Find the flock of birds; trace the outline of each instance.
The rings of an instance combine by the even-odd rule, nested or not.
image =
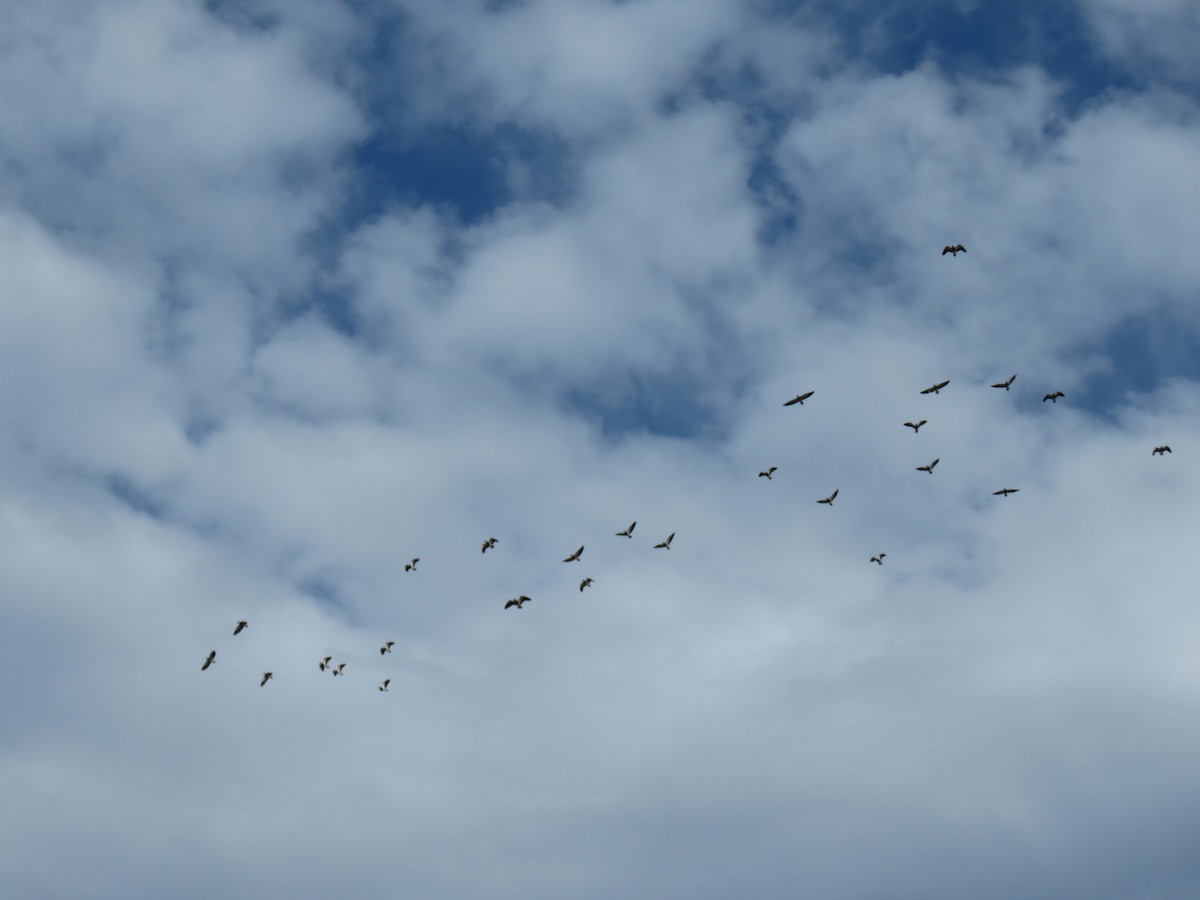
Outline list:
[[[343,676],[347,663],[343,661],[334,666],[332,656],[326,656],[317,663],[321,672],[329,672],[335,677]],[[783,407],[801,406],[816,393],[814,389],[798,394],[784,402]],[[532,598],[523,594],[505,601],[503,608],[522,609],[525,603],[532,602]],[[918,392],[923,395],[937,395],[950,384],[950,378],[936,383]],[[568,563],[581,561],[586,545],[580,545],[574,552],[567,555],[561,562]],[[992,384],[991,388],[1010,390],[1017,377],[1015,373],[1005,380]],[[932,475],[941,458],[935,458],[928,464],[915,467],[917,471]],[[840,492],[835,488],[829,496],[817,499],[816,503],[831,507]],[[967,249],[961,244],[945,246],[941,255],[965,253]],[[215,662],[217,654],[215,648],[206,656],[200,671],[207,671]],[[1044,394],[1042,402],[1054,402],[1066,396],[1062,391],[1057,390]],[[672,532],[662,541],[653,545],[655,549],[670,549],[676,533]],[[488,537],[482,543],[481,552],[485,554],[497,546],[498,538]],[[1006,497],[1019,492],[1019,488],[1003,487],[992,492],[994,496]],[[633,521],[624,531],[614,532],[615,536],[632,539],[637,522]],[[779,467],[771,466],[759,472],[757,476],[770,480]],[[1159,456],[1173,452],[1168,445],[1160,445],[1153,448],[1152,455]],[[404,565],[404,572],[415,572],[421,558],[413,558]],[[916,422],[903,422],[917,434],[928,420],[921,419]],[[381,657],[391,653],[395,641],[388,641],[378,649]],[[881,552],[869,558],[869,562],[882,566],[887,553]],[[238,620],[232,634],[237,636],[248,627],[248,621]],[[273,671],[262,672],[260,687],[264,687],[274,676]],[[594,578],[584,577],[579,584],[579,592],[594,584]],[[380,692],[388,692],[391,679],[386,677],[377,688]]]

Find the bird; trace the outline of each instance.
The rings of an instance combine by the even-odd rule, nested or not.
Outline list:
[[[266,683],[273,677],[273,673],[268,671],[263,674],[262,679],[260,683],[260,687],[265,686]]]
[[[966,252],[966,248],[961,244],[957,244],[952,246],[950,245],[945,246],[942,252],[943,256],[948,253],[956,256],[958,252]]]
[[[623,536],[627,538],[632,538],[632,533],[637,523],[634,520],[626,530],[621,532],[615,533],[615,536]]]
[[[581,582],[579,588],[580,592],[583,592],[584,589],[594,583],[592,577],[585,577]]]
[[[787,401],[782,405],[786,406],[790,406],[798,404],[803,405],[804,401],[813,395],[816,391],[809,391],[805,393],[796,395],[795,397]]]
[[[921,420],[918,423],[908,422],[902,423],[907,427],[914,429],[914,433],[918,433],[921,426],[927,424],[927,420]]]
[[[393,641],[388,641],[385,645],[380,648],[380,654],[383,655],[387,653],[391,653],[395,642]]]
[[[758,472],[758,477],[765,477],[769,480],[772,480],[772,473],[776,471],[778,467],[772,466],[766,470]]]
[[[241,631],[245,629],[249,624],[245,621],[238,621],[233,632],[234,636],[238,635]]]
[[[521,594],[518,598],[509,599],[505,604],[504,609],[514,606],[520,610],[525,602],[531,602],[531,598]]]
[[[388,692],[388,686],[390,683],[390,679],[385,679],[381,684],[378,689],[382,692]]]
[[[940,383],[935,384],[919,392],[922,394],[938,394],[942,388],[946,387],[950,383],[949,379]]]
[[[584,549],[583,544],[576,551],[562,561],[565,562],[578,561],[580,558]]]
[[[1017,376],[1014,373],[1010,378],[1005,381],[990,385],[994,388],[1002,388],[1006,390],[1010,389],[1011,385]]]
[[[1173,453],[1170,447],[1166,445],[1162,445],[1154,448],[1151,455],[1162,455],[1165,453]]]
[[[1019,489],[1005,488],[993,492],[992,491],[993,495],[997,495],[1006,496],[1010,494],[1015,493],[1019,491]]]
[[[886,558],[887,553],[881,553],[876,556],[871,557],[869,561],[882,565],[882,561],[885,556]]]
[[[214,663],[216,654],[216,650],[212,650],[208,655],[204,662],[202,666],[201,671],[205,671]]]
[[[332,657],[328,656],[321,660],[319,664],[319,669],[324,672],[329,666]]]
[[[1060,391],[1056,391],[1052,393],[1047,393],[1043,398],[1043,402],[1049,400],[1055,403],[1057,402],[1057,398],[1062,397],[1066,397],[1064,393]]]
[[[671,543],[675,535],[673,531],[664,541],[655,545],[655,549],[663,548],[666,549],[670,549]]]
[[[927,465],[926,466],[916,467],[916,470],[926,472],[932,474],[934,468],[939,462],[940,458],[937,458]]]
[[[338,676],[343,675],[343,671],[347,663],[338,663],[338,666],[334,668],[332,673],[335,677]]]
[[[410,562],[405,564],[405,571],[415,571],[417,563],[419,562],[419,558],[413,558]]]
[[[821,499],[815,502],[820,504],[824,504],[832,506],[832,504],[839,492],[839,489],[835,489],[830,496],[824,499]]]
[[[485,554],[488,549],[494,548],[497,542],[497,539],[493,537],[488,537],[483,543],[481,552]]]

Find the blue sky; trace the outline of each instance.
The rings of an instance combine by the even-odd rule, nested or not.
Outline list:
[[[1200,14],[1185,0],[1013,3],[370,0],[58,0],[10,9],[0,47],[0,590],[5,673],[0,893],[24,897],[361,896],[470,897],[1175,898],[1198,896],[1200,629],[1191,573],[1200,485],[1197,286],[1200,282]],[[317,667],[327,655],[347,666],[337,679]]]

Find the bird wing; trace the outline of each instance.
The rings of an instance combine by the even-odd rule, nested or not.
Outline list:
[[[782,405],[786,406],[784,407],[794,405],[801,402],[801,398],[797,394],[797,396],[787,401]]]

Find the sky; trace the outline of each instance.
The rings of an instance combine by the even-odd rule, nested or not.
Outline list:
[[[931,1],[624,0],[9,0],[0,37],[0,809],[0,894],[24,898],[298,897],[645,898],[818,897],[833,900],[1180,900],[1200,896],[1200,616],[1194,570],[1200,483],[1200,13],[1190,0]]]

